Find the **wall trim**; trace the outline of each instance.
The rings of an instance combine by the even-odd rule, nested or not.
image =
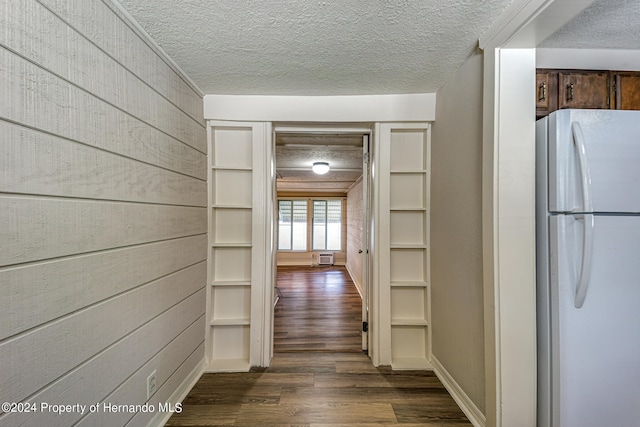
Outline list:
[[[350,277],[356,288],[361,299],[363,299],[363,295],[361,290],[362,284],[363,283],[358,283],[354,278],[355,276],[351,270],[348,265],[345,264],[345,268],[347,271]]]
[[[536,16],[542,10],[548,6],[554,0],[516,0],[511,3],[485,33],[479,39],[479,45],[480,49],[492,48],[505,45],[516,34],[525,26],[530,22],[532,16]]]
[[[354,123],[418,121],[435,121],[436,93],[421,93],[419,94],[359,95],[349,96],[266,96],[244,95],[223,95],[207,94],[204,98],[204,117],[208,120],[251,121],[326,123]]]
[[[296,266],[307,267],[317,267],[321,268],[325,265],[319,266],[313,262],[313,260],[308,261],[308,260],[286,260],[282,261],[278,261],[277,264],[278,267]],[[338,261],[333,263],[333,266],[347,267],[344,261]]]
[[[548,0],[514,0],[483,35],[479,39],[479,47],[483,50],[503,47],[514,48],[534,48],[550,35],[595,0],[574,0],[570,1]]]
[[[455,381],[453,377],[439,361],[432,353],[431,358],[432,369],[436,375],[468,418],[475,427],[486,427],[486,418],[482,411],[478,408],[464,391],[460,385]]]
[[[204,373],[205,361],[204,356],[180,385],[176,389],[167,400],[167,402],[182,402]],[[157,412],[155,416],[151,419],[147,425],[149,427],[162,426],[166,424],[173,413],[169,412]]]

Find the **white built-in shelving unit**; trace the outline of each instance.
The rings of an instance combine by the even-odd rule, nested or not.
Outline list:
[[[254,364],[260,364],[259,360],[252,360],[252,333],[259,333],[258,328],[251,329],[255,313],[261,310],[264,276],[264,230],[254,230],[254,223],[264,217],[264,184],[263,151],[265,130],[258,124],[213,122],[209,127],[209,243],[207,301],[207,328],[205,340],[207,359],[206,371],[246,371]],[[258,335],[254,342],[261,341]]]
[[[430,368],[430,316],[429,303],[430,299],[429,276],[429,223],[430,131],[429,125],[419,126],[408,125],[387,127],[389,147],[389,263],[391,354],[391,364],[394,369],[421,369]]]

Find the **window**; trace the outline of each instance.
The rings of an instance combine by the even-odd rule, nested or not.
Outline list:
[[[278,234],[278,250],[305,251],[331,250],[340,252],[342,241],[342,207],[343,201],[339,199],[328,200],[304,199],[296,200],[278,200],[279,215]],[[311,242],[310,249],[307,241],[309,235]]]
[[[341,231],[342,209],[342,200],[313,200],[313,240],[312,250],[341,250],[341,241],[342,235]]]
[[[278,204],[279,206],[279,215],[278,250],[290,250],[307,251],[307,200],[280,200]]]

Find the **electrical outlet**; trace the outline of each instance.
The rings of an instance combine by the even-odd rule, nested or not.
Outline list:
[[[148,376],[147,381],[147,399],[148,399],[156,392],[157,388],[156,370],[155,370]]]

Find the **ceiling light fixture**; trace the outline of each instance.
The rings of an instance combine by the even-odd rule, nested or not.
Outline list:
[[[325,174],[329,171],[330,167],[328,163],[326,162],[314,162],[312,167],[312,171],[317,174]]]

